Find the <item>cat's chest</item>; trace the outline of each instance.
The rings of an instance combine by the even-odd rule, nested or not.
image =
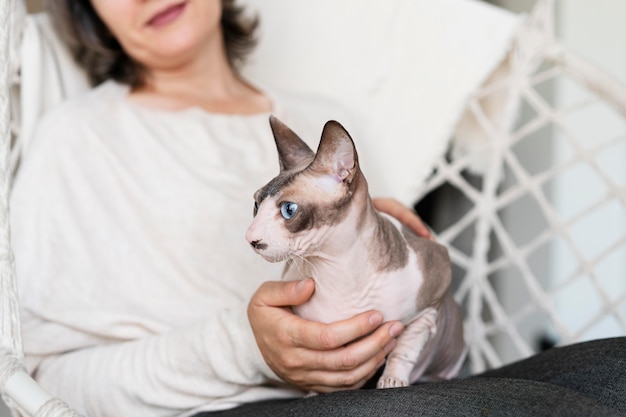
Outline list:
[[[352,317],[357,314],[370,310],[376,310],[381,312],[385,320],[399,320],[407,324],[418,312],[418,296],[424,280],[422,274],[413,259],[403,268],[390,271],[377,272],[372,268],[363,265],[342,271],[325,271],[322,266],[311,273],[316,282],[315,293],[308,302],[293,309],[297,314],[306,319],[328,323]],[[294,265],[286,271],[284,279],[301,279],[304,265]],[[411,257],[415,256],[412,252]]]

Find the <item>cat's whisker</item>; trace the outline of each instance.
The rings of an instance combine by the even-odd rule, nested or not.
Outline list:
[[[292,262],[292,264],[294,260],[293,256],[291,256],[289,252],[286,252],[282,257],[281,261],[284,262]]]
[[[309,264],[313,271],[314,271],[315,275],[317,275],[317,269],[315,265],[313,263],[303,256],[290,249],[288,253],[292,258],[293,259],[298,258],[302,260],[305,263]],[[303,272],[300,268],[299,263],[295,262],[298,266],[298,270],[300,273],[300,275],[304,276]]]
[[[302,270],[300,266],[300,263],[296,262],[296,258],[299,257],[302,259],[305,259],[303,258],[294,252],[290,249],[287,253],[287,254],[290,258],[292,261],[292,265],[295,265],[298,270],[299,274],[299,275],[303,276],[304,275]]]
[[[321,246],[320,246],[319,242],[314,242],[316,249],[318,252],[322,252]]]

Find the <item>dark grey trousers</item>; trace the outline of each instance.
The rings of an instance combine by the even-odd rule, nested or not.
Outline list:
[[[292,400],[267,401],[247,404],[230,410],[199,414],[194,417],[273,417],[296,416],[300,417],[321,416],[413,416],[436,417],[477,416],[594,416],[626,416],[626,337],[581,343],[549,350],[513,364],[468,378],[414,385],[410,387],[380,390],[366,389],[339,392]]]

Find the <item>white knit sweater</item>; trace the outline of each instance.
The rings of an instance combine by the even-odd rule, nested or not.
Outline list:
[[[281,265],[267,263],[249,248],[244,236],[252,216],[253,192],[279,172],[277,154],[266,114],[243,116],[210,114],[195,107],[175,113],[143,108],[127,101],[128,88],[109,82],[81,97],[70,101],[49,113],[36,130],[31,147],[15,181],[11,204],[13,240],[23,317],[24,343],[29,369],[45,388],[88,416],[162,416],[189,415],[195,410],[223,409],[254,400],[299,395],[297,391],[276,387],[277,378],[264,362],[254,340],[246,315],[247,301],[263,280],[279,280]]]

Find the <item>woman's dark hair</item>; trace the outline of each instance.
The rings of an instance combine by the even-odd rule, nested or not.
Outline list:
[[[125,52],[95,11],[90,0],[47,0],[46,4],[54,26],[61,38],[67,45],[77,63],[85,70],[93,86],[110,79],[136,87],[141,86],[145,80],[145,69]],[[225,48],[229,63],[235,70],[239,68],[256,43],[255,32],[259,19],[246,17],[243,8],[235,4],[235,0],[221,0],[222,8],[221,24]]]

